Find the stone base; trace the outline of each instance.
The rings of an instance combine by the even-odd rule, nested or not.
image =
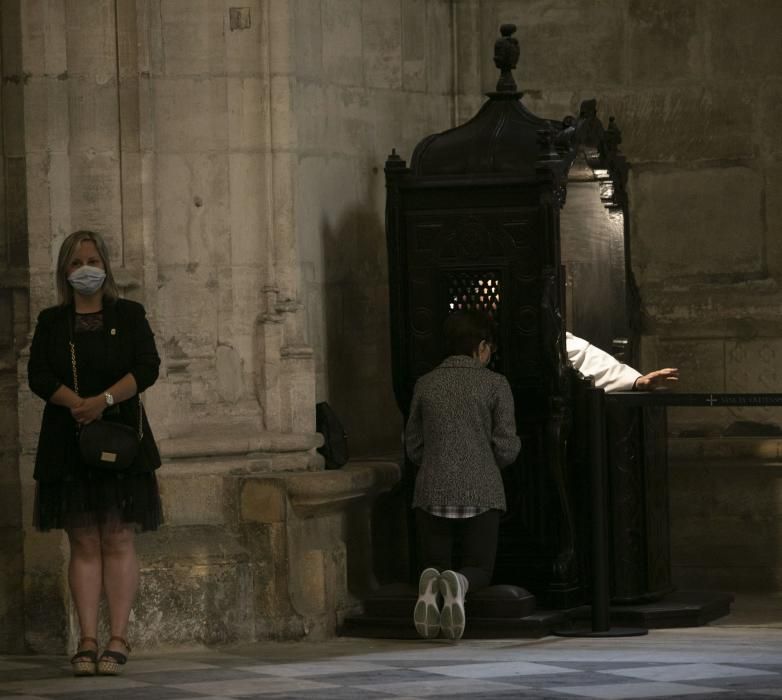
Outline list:
[[[0,653],[12,654],[21,653],[25,650],[24,635],[24,566],[22,533],[21,528],[0,526],[0,571],[4,572],[0,578]]]
[[[247,551],[221,526],[162,527],[158,532],[140,536],[137,543],[141,565],[141,588],[132,613],[130,636],[135,647],[142,648],[188,644],[216,645],[254,640],[252,618],[245,613],[253,606],[253,587],[251,562]]]
[[[228,458],[191,457],[168,461],[158,473],[166,523],[158,531],[140,534],[136,541],[141,571],[140,591],[131,613],[128,637],[135,648],[149,649],[236,644],[264,640],[321,639],[334,636],[343,617],[359,612],[361,595],[377,586],[372,574],[372,505],[377,495],[389,490],[400,478],[397,464],[385,462],[355,462],[335,471],[258,471],[251,454]],[[64,577],[68,556],[67,541],[62,533],[28,533],[25,542],[28,569],[25,580],[26,648],[39,653],[73,652],[79,635],[77,620]],[[108,638],[105,604],[100,611],[99,637]]]
[[[777,591],[782,590],[782,564],[780,560],[780,496],[782,489],[782,438],[773,437],[682,437],[669,439],[671,547],[672,576],[679,586],[690,589],[727,590],[738,592]]]
[[[581,606],[567,610],[535,610],[535,598],[523,589],[512,586],[493,586],[465,600],[467,622],[464,638],[538,638],[549,635],[555,630],[588,624],[591,613],[591,606]],[[658,602],[630,605],[615,605],[610,608],[610,626],[637,627],[652,629],[701,626],[728,614],[734,598],[730,593],[674,592]],[[406,584],[392,584],[383,587],[366,598],[364,602],[365,611],[362,615],[346,618],[339,632],[343,636],[404,639],[417,638],[413,622],[413,614],[417,593],[413,586]]]
[[[559,611],[535,612],[535,597],[522,588],[498,584],[466,597],[465,606],[467,621],[464,638],[537,638],[547,635],[552,629],[565,623],[566,617]],[[417,588],[408,584],[391,584],[383,587],[364,598],[364,614],[346,618],[339,632],[343,636],[408,639],[417,638],[413,622],[413,611],[417,597]]]
[[[650,629],[676,628],[701,626],[729,614],[734,597],[729,593],[715,592],[677,591],[667,595],[660,601],[640,604],[614,605],[610,607],[610,625],[638,627]],[[575,621],[583,621],[591,616],[590,606],[583,606],[568,612],[568,616]]]

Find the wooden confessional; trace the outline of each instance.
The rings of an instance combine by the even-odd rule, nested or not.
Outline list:
[[[629,263],[627,165],[619,149],[621,134],[613,119],[604,128],[593,100],[583,102],[579,114],[560,121],[540,118],[527,110],[512,75],[520,53],[514,25],[502,25],[493,60],[500,71],[499,83],[475,116],[461,126],[426,137],[415,148],[409,165],[394,151],[386,162],[387,203],[386,211],[389,275],[393,386],[399,410],[406,418],[416,379],[436,366],[443,357],[442,323],[453,310],[474,307],[486,310],[496,321],[500,335],[491,368],[505,375],[513,389],[522,453],[504,472],[508,509],[502,520],[493,587],[467,598],[468,636],[521,636],[544,634],[589,602],[588,420],[584,396],[591,383],[567,364],[565,327],[630,364],[637,361],[639,299]],[[634,606],[660,600],[671,591],[668,534],[664,406],[625,408],[612,402],[608,414],[609,432],[622,438],[609,449],[611,530],[611,593],[615,601]],[[413,516],[408,517],[410,580],[382,588],[365,600],[365,614],[345,621],[345,633],[374,636],[414,636],[411,618],[418,572]],[[414,465],[406,463],[400,488],[409,505],[415,476]],[[640,622],[651,626],[655,620],[641,614]]]

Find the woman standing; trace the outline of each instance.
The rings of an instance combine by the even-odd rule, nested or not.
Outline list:
[[[68,578],[81,629],[78,649],[71,662],[75,675],[118,674],[131,648],[126,640],[129,615],[138,589],[139,567],[134,544],[134,531],[156,530],[163,518],[154,470],[160,466],[160,457],[138,395],[157,380],[160,361],[143,305],[119,298],[106,246],[100,234],[79,230],[66,238],[59,251],[57,270],[58,305],[40,312],[31,347],[28,371],[30,389],[45,402],[34,472],[36,483],[34,524],[38,530],[65,529],[70,545]],[[110,471],[86,465],[78,448],[81,428],[104,417],[134,427],[141,435],[138,454],[126,471]],[[100,593],[105,592],[109,612],[111,638],[98,658],[97,628]]]

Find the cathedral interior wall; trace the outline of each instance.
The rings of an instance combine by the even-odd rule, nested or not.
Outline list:
[[[438,55],[452,57],[452,109],[458,124],[473,116],[497,78],[490,51],[501,22],[516,22],[522,54],[515,74],[526,104],[537,115],[555,118],[577,113],[581,100],[596,97],[603,122],[614,115],[623,137],[621,148],[631,165],[629,188],[632,267],[642,298],[641,371],[676,365],[681,371],[680,392],[776,392],[782,377],[782,290],[782,205],[780,141],[773,117],[782,87],[778,22],[781,7],[773,3],[582,2],[466,0],[452,4],[450,54],[447,41]],[[358,236],[358,247],[332,242],[355,227],[333,225],[330,210],[301,204],[309,221],[323,223],[299,228],[303,256],[323,255],[303,267],[318,370],[318,394],[336,404],[357,449],[384,452],[395,446],[399,427],[389,393],[387,359],[382,182],[373,170],[393,145],[408,160],[417,139],[452,126],[446,103],[437,110],[407,112],[399,136],[376,119],[369,134],[357,124],[351,142],[387,138],[367,163],[351,170],[342,159],[301,174],[333,189],[320,198],[326,207],[342,198],[360,203],[341,206],[369,236]],[[682,585],[778,589],[782,574],[779,550],[782,477],[778,469],[782,412],[777,408],[731,409],[669,409],[674,578]],[[377,63],[367,35],[376,5],[363,2],[352,22],[365,28],[364,45],[353,36],[349,51],[368,76]],[[409,17],[417,3],[384,3],[386,31],[397,32],[393,17]],[[389,80],[398,80],[399,49],[392,43],[384,47]],[[308,60],[316,74],[331,51],[325,43]],[[403,30],[401,85],[411,84],[406,71],[407,35]],[[334,3],[307,3],[308,11],[314,7],[323,23]],[[442,32],[427,26],[425,42],[437,41]],[[312,199],[308,187],[299,190],[299,201]],[[332,114],[343,114],[341,104],[331,102]],[[329,136],[321,141],[321,148],[340,140]],[[376,90],[365,111],[378,104]],[[746,542],[764,542],[747,550]],[[374,270],[384,281],[375,285]],[[438,17],[442,30],[445,10]]]
[[[735,2],[524,2],[509,0],[464,3],[464,11],[474,22],[473,40],[488,48],[500,21],[516,22],[522,51],[516,78],[533,113],[554,118],[577,113],[580,100],[595,97],[602,120],[614,115],[623,137],[621,148],[630,163],[630,241],[633,270],[642,299],[642,372],[673,365],[682,371],[678,392],[779,392],[782,379],[782,189],[780,185],[782,142],[774,122],[782,88],[782,44],[778,28],[782,7],[773,1],[742,4]],[[779,589],[782,573],[780,526],[782,514],[782,473],[779,466],[782,430],[782,408],[677,408],[668,410],[673,574],[677,585],[740,590]],[[486,48],[469,84],[489,89],[495,74]],[[475,111],[477,99],[461,97],[462,118]]]
[[[3,272],[0,278],[0,407],[0,515],[0,591],[0,649],[19,651],[22,647],[18,633],[23,625],[24,596],[21,573],[23,569],[23,517],[18,455],[19,416],[16,399],[18,382],[16,358],[28,328],[26,269],[28,264],[26,222],[24,131],[22,85],[20,81],[5,80],[5,76],[17,74],[21,61],[21,30],[18,3],[9,2],[0,6],[0,74],[3,78],[0,88],[0,268]]]
[[[329,400],[344,422],[353,454],[399,454],[401,419],[391,389],[387,267],[384,217],[385,197],[384,162],[393,149],[408,159],[416,143],[425,135],[453,125],[453,59],[451,2],[440,0],[421,2],[370,0],[337,0],[326,2],[297,2],[295,19],[297,87],[296,108],[299,141],[298,184],[296,195],[299,247],[309,335],[316,357],[317,400]]]
[[[53,302],[53,256],[62,237],[78,226],[106,230],[124,292],[146,304],[164,361],[161,382],[149,393],[149,412],[170,467],[162,485],[171,521],[205,544],[184,563],[203,562],[201,549],[226,553],[217,573],[242,568],[236,595],[258,609],[240,634],[266,633],[263,610],[319,598],[286,588],[287,574],[249,561],[303,551],[302,561],[328,560],[314,577],[296,585],[331,591],[311,617],[326,635],[337,617],[325,607],[355,605],[346,592],[344,522],[330,511],[325,518],[333,549],[320,555],[305,546],[312,522],[287,521],[288,501],[270,514],[267,501],[242,497],[242,484],[225,479],[237,442],[257,456],[242,468],[312,470],[312,403],[329,399],[344,421],[354,455],[398,454],[401,421],[391,392],[383,165],[392,148],[408,161],[418,140],[471,118],[497,78],[490,54],[500,22],[517,23],[522,55],[515,76],[531,111],[553,119],[576,113],[581,100],[596,97],[600,118],[615,116],[623,135],[622,150],[630,163],[631,260],[643,303],[642,370],[678,365],[682,391],[778,391],[782,377],[782,145],[776,121],[782,88],[782,5],[772,0],[711,2],[706,0],[292,0],[287,3],[157,0],[116,3],[11,0],[2,4],[0,312],[0,500],[0,647],[24,638],[24,628],[64,620],[63,541],[31,533],[32,463],[40,407],[24,388],[24,350],[37,311]],[[782,520],[782,414],[759,407],[750,411],[671,409],[671,492],[674,580],[735,590],[782,587],[780,531]],[[163,540],[154,540],[148,557],[166,560]],[[299,613],[296,626],[283,616],[276,630],[304,630]],[[162,596],[171,566],[153,582]],[[163,598],[147,599],[150,617]],[[64,621],[55,637],[68,638]]]

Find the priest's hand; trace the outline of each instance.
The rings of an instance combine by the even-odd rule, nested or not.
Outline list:
[[[676,368],[663,368],[649,373],[637,378],[633,388],[637,391],[648,391],[663,390],[671,388],[679,381],[679,370]]]

